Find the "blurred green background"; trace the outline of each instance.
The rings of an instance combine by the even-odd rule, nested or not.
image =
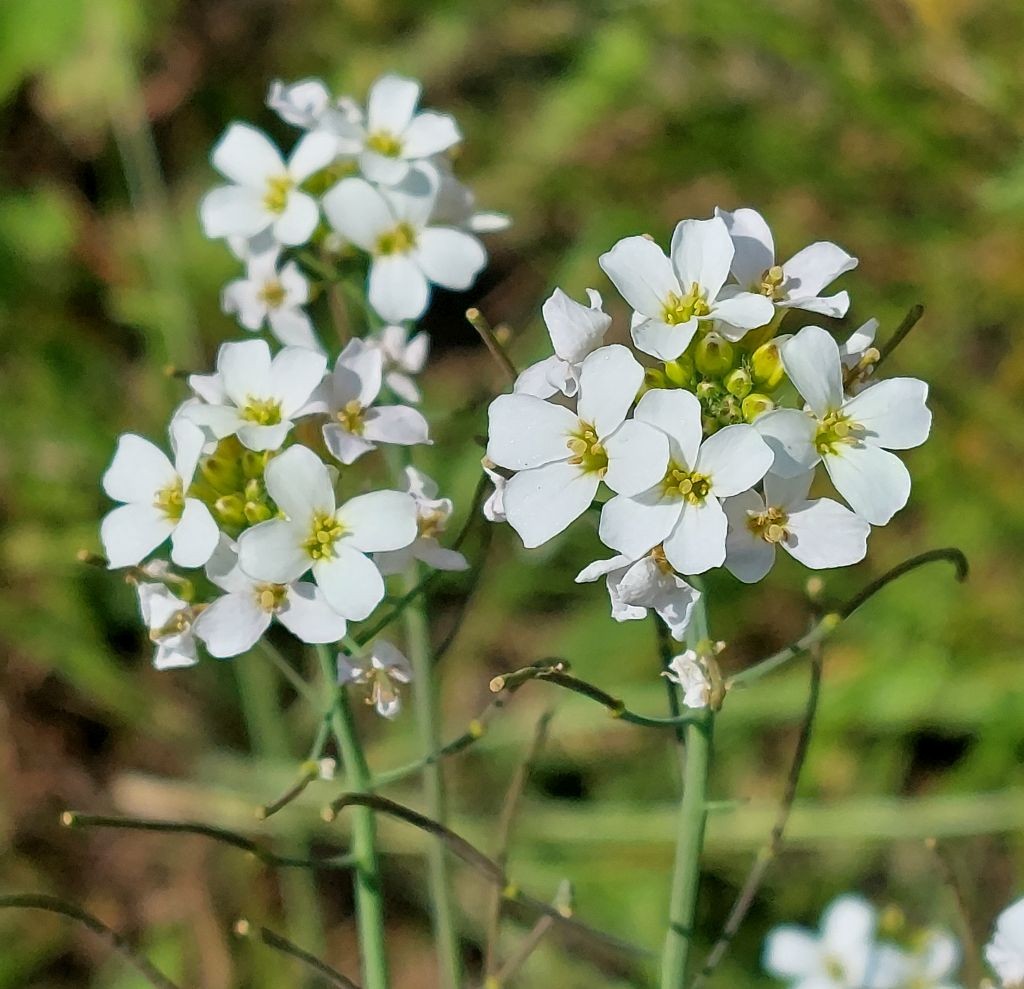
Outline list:
[[[440,442],[423,459],[465,512],[476,476],[482,413],[457,413],[505,383],[460,316],[469,303],[512,330],[511,352],[522,365],[544,351],[538,307],[553,287],[611,290],[595,261],[619,236],[647,231],[664,243],[676,219],[752,204],[770,219],[782,258],[815,239],[833,239],[862,259],[842,284],[854,297],[848,328],[877,315],[888,333],[912,303],[924,302],[927,315],[888,367],[932,382],[934,438],[907,457],[916,482],[910,506],[873,538],[866,564],[828,579],[828,594],[842,596],[906,556],[937,545],[959,545],[972,560],[972,580],[959,587],[943,567],[918,572],[870,603],[829,645],[820,717],[788,842],[718,978],[723,986],[765,985],[757,961],[764,933],[779,920],[813,921],[834,893],[851,888],[904,908],[912,924],[955,924],[952,897],[922,839],[938,834],[964,875],[979,931],[1020,887],[1024,820],[1021,564],[1024,547],[1024,335],[1024,7],[1016,0],[692,0],[684,2],[257,0],[8,0],[0,6],[0,581],[0,891],[51,891],[80,903],[128,934],[184,985],[218,989],[308,984],[294,964],[229,934],[241,914],[290,932],[350,975],[357,971],[348,879],[343,872],[277,876],[239,852],[192,837],[61,830],[62,808],[199,819],[325,849],[343,832],[321,824],[317,812],[339,785],[315,784],[295,807],[257,828],[251,808],[282,790],[308,746],[316,720],[256,657],[156,674],[128,586],[74,562],[78,548],[98,549],[97,520],[108,509],[97,482],[123,429],[158,437],[183,388],[163,367],[206,367],[220,342],[241,332],[218,308],[218,291],[239,267],[221,245],[202,240],[196,203],[213,178],[207,151],[230,119],[249,119],[284,140],[291,135],[262,105],[269,80],[317,75],[361,99],[373,78],[390,68],[423,78],[429,104],[455,113],[467,138],[457,167],[486,207],[510,212],[515,226],[489,240],[493,263],[475,292],[439,298],[427,321],[436,349],[424,386]],[[456,825],[491,852],[499,803],[543,709],[558,700],[550,739],[527,789],[510,850],[513,876],[532,893],[549,898],[562,876],[575,879],[579,916],[653,948],[662,940],[677,783],[670,738],[612,722],[595,706],[535,684],[520,693],[481,743],[446,766]],[[484,707],[489,677],[547,654],[566,655],[581,674],[652,713],[664,703],[652,625],[611,623],[602,586],[574,586],[574,573],[602,551],[587,527],[529,554],[501,527],[467,620],[440,668],[447,738]],[[773,819],[806,690],[807,667],[800,663],[730,702],[718,730],[713,796],[744,803],[712,818],[699,933],[709,944]],[[144,984],[92,937],[49,915],[0,914],[0,986],[133,988]],[[787,560],[755,590],[721,575],[710,583],[712,633],[730,643],[725,662],[735,670],[801,634],[808,618],[801,571]],[[395,986],[435,986],[420,834],[385,822],[381,825]],[[613,959],[550,937],[516,984],[565,987],[643,984]],[[415,754],[409,717],[391,725],[366,718],[372,766],[384,770]],[[477,874],[455,867],[468,960],[478,958],[487,889]],[[430,600],[439,640],[451,626],[466,579],[452,576]],[[526,928],[514,918],[506,924],[506,951]],[[387,792],[417,805],[415,783]]]

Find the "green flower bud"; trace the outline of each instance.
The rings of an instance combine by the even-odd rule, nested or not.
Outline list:
[[[218,521],[227,526],[244,527],[247,523],[245,512],[245,503],[241,495],[236,493],[218,498],[213,505],[213,513]]]
[[[240,460],[242,472],[246,478],[262,478],[266,465],[270,458],[269,452],[258,452],[250,450],[245,450],[241,455]],[[241,484],[236,487],[240,488]]]
[[[723,401],[720,406],[718,414],[718,420],[723,426],[740,422],[743,418],[741,406],[739,399],[732,395],[728,395]]]
[[[731,343],[715,331],[710,331],[697,344],[695,351],[695,363],[698,370],[703,374],[714,377],[722,375],[733,366],[735,349]]]
[[[232,458],[222,454],[219,450],[213,454],[200,460],[199,467],[199,472],[201,476],[213,490],[219,493],[225,493],[238,490],[242,483],[243,479],[238,462]]]
[[[763,344],[755,350],[751,358],[751,368],[754,381],[768,391],[772,391],[779,386],[785,373],[778,346],[773,340]]]
[[[245,503],[243,510],[245,520],[251,524],[256,524],[260,522],[267,521],[273,517],[273,513],[267,504],[263,502],[250,501]]]
[[[695,391],[698,398],[703,402],[711,402],[721,396],[722,392],[721,386],[717,383],[712,381],[703,380],[696,385]]]
[[[693,359],[684,354],[674,361],[666,362],[664,366],[664,375],[671,384],[681,388],[692,388],[695,370]]]
[[[775,408],[775,404],[772,399],[761,393],[755,393],[750,394],[743,399],[741,408],[743,419],[749,423],[754,421],[758,416]]]
[[[667,376],[662,370],[653,368],[646,368],[644,378],[644,387],[649,390],[669,387],[669,382]]]
[[[752,381],[751,376],[748,371],[742,368],[737,368],[727,374],[724,380],[724,384],[727,391],[733,396],[739,399],[745,398],[752,391]]]

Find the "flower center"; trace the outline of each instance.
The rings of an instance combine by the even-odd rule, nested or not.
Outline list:
[[[286,296],[286,292],[280,281],[276,279],[266,281],[258,293],[258,298],[269,308],[276,309],[282,305]]]
[[[352,399],[335,414],[337,420],[345,431],[354,435],[362,435],[364,430],[363,407],[358,400]]]
[[[181,518],[184,510],[184,492],[182,483],[180,479],[176,479],[171,483],[155,493],[153,505],[165,515],[169,520],[177,520]]]
[[[683,297],[673,292],[665,299],[662,318],[665,323],[672,325],[687,323],[694,318],[700,318],[709,315],[710,309],[707,300],[706,294],[697,283],[693,283],[689,291]]]
[[[383,256],[406,253],[416,246],[416,231],[408,222],[401,222],[394,228],[379,235],[375,249],[375,253]]]
[[[280,424],[282,420],[280,402],[273,399],[257,399],[247,395],[247,403],[241,411],[241,417],[245,420],[261,426],[271,426]]]
[[[709,476],[690,471],[674,462],[670,462],[668,469],[662,481],[663,496],[684,499],[694,505],[702,504],[710,493],[712,481]]]
[[[580,420],[578,430],[569,437],[566,444],[572,455],[568,461],[571,465],[579,466],[584,473],[596,473],[603,478],[608,469],[608,458],[607,451],[601,443],[594,427],[590,424]]]
[[[287,205],[289,192],[295,184],[289,175],[268,178],[263,203],[266,209],[270,212],[279,214],[284,212]]]
[[[781,543],[789,534],[787,526],[789,520],[787,514],[781,507],[771,506],[760,512],[748,511],[747,527],[754,536],[772,544]]]
[[[417,522],[419,536],[426,539],[435,538],[446,530],[447,513],[437,509],[432,509],[419,514]]]
[[[162,627],[150,630],[149,637],[152,642],[159,643],[164,639],[181,635],[188,631],[192,623],[192,615],[190,609],[183,609],[174,613]]]
[[[255,585],[254,594],[257,605],[261,610],[269,614],[275,614],[281,610],[286,602],[287,592],[287,586],[280,584],[265,583]]]
[[[345,533],[345,529],[335,516],[322,513],[316,513],[313,518],[308,538],[304,541],[303,546],[313,560],[330,559],[334,554],[334,545]]]
[[[388,131],[382,130],[370,134],[366,140],[366,147],[386,157],[395,158],[400,156],[403,145],[400,139]]]
[[[858,444],[860,434],[864,432],[864,428],[859,424],[853,421],[845,414],[841,412],[832,412],[818,422],[818,426],[814,442],[815,448],[820,455],[835,454],[840,444]]]
[[[781,266],[774,265],[764,271],[755,291],[773,301],[777,301],[781,296],[781,285],[785,279],[785,275]]]
[[[823,966],[828,977],[834,982],[841,983],[845,981],[846,977],[845,968],[841,961],[833,957],[829,956],[824,959]]]
[[[369,705],[380,707],[389,707],[393,705],[398,696],[398,688],[386,669],[374,669],[369,674],[370,693],[365,702]]]
[[[671,565],[668,561],[664,549],[663,544],[659,544],[650,551],[650,555],[660,571],[665,574],[671,574],[673,570]]]

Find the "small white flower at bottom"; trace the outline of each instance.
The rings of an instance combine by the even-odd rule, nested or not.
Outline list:
[[[1024,985],[1024,897],[1010,905],[998,916],[992,938],[985,947],[985,959],[999,978],[1002,989],[1021,989]]]
[[[142,617],[155,648],[153,664],[156,669],[162,670],[191,667],[198,662],[193,626],[194,611],[189,604],[171,592],[165,585],[157,583],[139,583],[136,588]]]
[[[367,703],[375,706],[378,713],[385,718],[392,719],[397,716],[401,708],[399,686],[411,683],[413,676],[411,665],[405,656],[393,645],[387,641],[379,640],[374,643],[369,656],[352,657],[338,654],[338,679],[340,684],[358,684],[369,688]]]
[[[686,707],[693,709],[701,709],[708,706],[711,693],[711,683],[706,667],[694,650],[690,649],[674,657],[662,675],[680,687],[683,692],[683,702]]]

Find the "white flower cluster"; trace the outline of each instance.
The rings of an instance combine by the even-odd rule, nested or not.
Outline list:
[[[900,944],[878,938],[879,916],[874,907],[859,896],[847,894],[836,899],[824,912],[818,933],[792,925],[783,925],[770,932],[764,948],[764,966],[771,975],[788,983],[791,989],[963,989],[958,974],[961,962],[960,944],[947,932],[934,929],[905,933]],[[1024,900],[1018,900],[999,915],[992,938],[985,948],[985,957],[1003,989],[1019,989],[1024,983]]]
[[[476,234],[503,229],[509,223],[504,215],[477,211],[472,193],[453,176],[446,155],[461,139],[459,127],[450,115],[418,109],[421,91],[417,81],[387,74],[371,86],[365,111],[350,97],[334,99],[320,80],[272,84],[267,103],[286,122],[305,132],[287,158],[262,131],[246,123],[232,123],[213,150],[213,164],[228,182],[207,193],[199,209],[204,230],[210,238],[226,238],[246,267],[245,276],[226,286],[221,306],[251,332],[266,326],[283,345],[321,349],[305,306],[310,298],[310,283],[295,259],[282,262],[282,252],[314,243],[334,255],[354,248],[368,257],[368,294],[370,306],[388,325],[389,340],[381,342],[401,374],[405,364],[422,365],[422,343],[408,354],[393,325],[420,318],[427,309],[432,284],[455,290],[467,290],[484,266],[488,255]]]
[[[762,217],[750,208],[677,224],[668,255],[647,236],[626,237],[600,258],[600,265],[633,310],[630,331],[633,347],[606,341],[612,323],[595,291],[584,306],[557,289],[542,309],[555,354],[521,372],[513,392],[492,402],[486,467],[497,488],[485,509],[490,519],[506,518],[528,547],[541,546],[591,509],[600,512],[599,537],[617,555],[584,568],[577,581],[606,577],[614,618],[625,622],[655,609],[678,641],[683,638],[697,592],[683,579],[723,565],[743,582],[757,582],[770,571],[779,547],[812,570],[850,565],[864,558],[871,525],[885,525],[909,499],[910,475],[895,453],[924,443],[931,424],[925,383],[908,377],[880,381],[871,375],[880,353],[872,347],[876,320],[861,326],[842,347],[825,329],[809,324],[793,334],[780,332],[782,319],[792,308],[835,317],[847,314],[848,293],[821,294],[836,277],[856,266],[856,260],[832,243],[815,243],[778,266],[771,233]],[[846,504],[813,492],[819,463]]]
[[[399,490],[381,490],[372,470],[360,471],[353,465],[380,446],[430,444],[428,421],[413,405],[421,398],[415,378],[425,364],[430,340],[411,325],[427,308],[430,284],[466,289],[486,262],[486,253],[472,231],[500,229],[505,218],[474,211],[472,196],[453,176],[443,156],[461,137],[452,117],[416,109],[421,88],[411,80],[386,75],[372,87],[365,113],[349,99],[333,100],[319,81],[272,85],[268,104],[285,120],[307,131],[286,160],[261,131],[234,123],[213,150],[213,164],[230,182],[207,193],[199,212],[207,235],[223,239],[246,264],[246,275],[225,287],[222,307],[253,333],[267,328],[272,338],[222,344],[213,374],[189,376],[192,395],[174,412],[169,429],[172,456],[136,434],[123,435],[102,484],[106,493],[119,504],[102,520],[101,537],[110,568],[128,568],[161,670],[193,665],[199,642],[215,657],[232,657],[253,648],[275,620],[306,643],[335,643],[347,637],[349,623],[367,620],[386,596],[386,578],[420,563],[437,570],[461,571],[469,565],[461,554],[439,543],[454,508],[429,477],[409,465]],[[357,277],[368,277],[371,336],[349,340],[331,367],[305,307],[313,292],[303,245],[316,245],[314,272],[342,273],[354,263]],[[399,710],[398,687],[412,676],[407,663],[391,644],[379,641],[338,665],[341,681],[365,685],[380,714],[392,718]],[[149,557],[170,539],[170,561]]]

